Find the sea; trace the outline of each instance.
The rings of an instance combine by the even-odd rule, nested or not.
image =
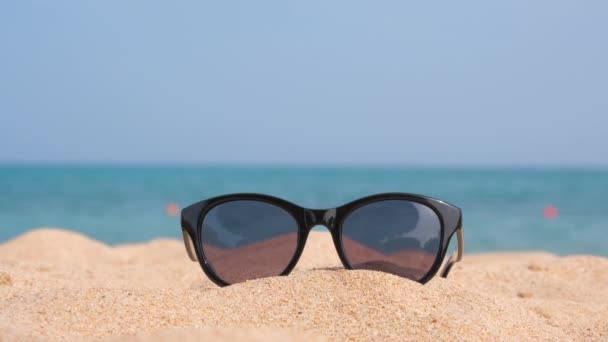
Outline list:
[[[131,243],[166,237],[181,238],[179,215],[172,216],[171,210],[217,195],[242,192],[253,192],[274,195],[308,208],[332,208],[367,195],[385,192],[405,192],[432,196],[462,208],[466,252],[515,251],[547,251],[563,255],[578,254],[608,255],[608,169],[583,169],[456,167],[449,168],[407,167],[318,166],[136,165],[26,165],[0,165],[0,243],[37,227],[59,227],[79,232],[109,244]]]

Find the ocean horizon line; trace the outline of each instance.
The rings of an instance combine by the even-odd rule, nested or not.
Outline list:
[[[0,161],[0,167],[11,167],[56,168],[64,167],[87,168],[94,167],[139,168],[203,168],[216,169],[229,168],[252,169],[326,169],[331,170],[349,168],[354,168],[374,170],[428,170],[432,171],[439,170],[456,171],[460,170],[465,171],[548,171],[608,171],[608,165],[602,165],[586,164],[582,165],[554,164],[539,165],[535,164],[436,164],[413,163],[411,164],[393,163],[285,163],[263,162],[202,162],[180,161],[139,161],[135,162],[119,161]]]

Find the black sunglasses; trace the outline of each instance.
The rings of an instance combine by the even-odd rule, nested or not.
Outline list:
[[[279,198],[260,194],[231,194],[207,199],[184,208],[181,214],[181,222],[184,241],[189,257],[194,261],[198,260],[204,272],[212,281],[221,286],[264,277],[290,274],[302,253],[310,231],[315,225],[322,225],[328,228],[339,256],[345,268],[373,270],[386,272],[423,283],[429,281],[438,271],[446,255],[451,237],[457,234],[458,246],[456,253],[449,258],[440,275],[446,277],[454,263],[461,260],[463,251],[462,216],[459,208],[439,200],[423,196],[403,193],[385,193],[359,199],[337,208],[320,210],[304,208]]]

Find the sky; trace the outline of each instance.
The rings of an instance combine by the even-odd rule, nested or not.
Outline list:
[[[109,163],[384,164],[429,165],[455,165],[608,166],[608,2],[548,0],[466,1],[453,2],[359,1],[6,1],[0,2],[0,162]]]

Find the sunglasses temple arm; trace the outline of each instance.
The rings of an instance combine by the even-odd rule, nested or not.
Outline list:
[[[182,231],[184,244],[188,255],[190,259],[194,262],[198,261],[198,259],[195,252],[194,251],[194,247],[193,242],[190,236],[186,231],[184,228]]]
[[[456,231],[457,241],[457,250],[450,256],[443,269],[441,273],[441,278],[446,278],[448,275],[453,265],[457,262],[461,261],[462,259],[464,248],[464,240],[463,235],[462,228],[460,228]]]

